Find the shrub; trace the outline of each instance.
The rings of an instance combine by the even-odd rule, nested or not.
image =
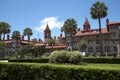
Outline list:
[[[68,62],[70,55],[67,51],[55,51],[53,52],[52,52],[49,58],[49,61],[52,63],[68,63],[69,61]]]
[[[69,62],[74,64],[81,63],[82,63],[83,59],[81,54],[77,51],[73,51],[75,52],[71,53],[71,55],[69,59]]]
[[[116,64],[120,64],[120,58],[84,58],[83,61],[89,63],[103,63]]]
[[[89,68],[89,67],[87,68],[75,66],[62,65],[40,64],[32,64],[24,63],[26,64],[14,63],[0,63],[0,80],[120,80],[120,70],[109,69],[105,69]]]
[[[75,51],[70,51],[72,52],[68,51],[54,51],[54,53],[53,51],[49,57],[49,62],[52,63],[68,63],[77,64],[81,62],[82,62],[82,56],[79,52]]]

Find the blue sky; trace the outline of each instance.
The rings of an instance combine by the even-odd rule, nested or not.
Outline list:
[[[94,4],[97,0],[0,0],[0,22],[3,21],[9,23],[11,26],[11,35],[14,30],[19,30],[22,36],[23,32],[23,30],[28,27],[32,29],[33,33],[33,34],[31,37],[31,39],[36,38],[38,38],[38,34],[41,39],[44,40],[44,29],[48,23],[49,26],[51,30],[52,37],[55,36],[59,36],[61,32],[60,29],[60,28],[63,24],[66,19],[70,18],[74,18],[77,22],[79,28],[82,29],[83,29],[83,26],[85,18],[87,17],[91,26],[91,28],[98,28],[98,24],[97,20],[92,19],[90,13],[90,7],[91,9],[93,2]],[[120,9],[119,11],[120,5],[120,0],[99,0],[107,5],[108,9],[108,16],[105,18],[102,19],[102,27],[106,27],[105,21],[107,17],[108,17],[110,21],[115,21],[120,22],[120,16],[119,18],[120,13]]]

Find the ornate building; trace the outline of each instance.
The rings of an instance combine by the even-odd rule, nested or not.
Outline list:
[[[6,47],[2,50],[0,50],[0,58],[3,58],[1,57],[5,58],[6,56],[6,58],[11,54],[15,53],[15,51],[19,50],[21,46],[26,45],[30,44],[29,43],[28,40],[24,40],[24,36],[20,37],[20,36],[16,39],[11,38],[11,40],[9,35],[7,35],[7,36],[7,40],[5,40],[5,44],[4,47]]]
[[[85,40],[87,41],[87,46],[86,51],[85,49],[86,54],[90,54],[92,53],[93,55],[97,53],[101,54],[100,53],[100,42],[99,29],[91,29],[91,26],[87,18],[86,18],[83,25],[83,30],[80,30],[80,28],[73,34],[72,35],[68,34],[66,34],[66,37],[61,34],[60,35],[60,36],[56,38],[55,36],[54,39],[56,44],[53,46],[49,46],[47,45],[48,41],[51,37],[51,29],[50,31],[49,27],[47,23],[46,28],[44,31],[44,40],[43,42],[40,38],[39,40],[40,41],[36,42],[34,46],[36,47],[37,46],[44,45],[46,49],[47,50],[49,51],[65,49],[68,50],[79,50],[79,44],[80,40],[84,39]],[[109,19],[106,19],[106,27],[101,29],[102,35],[103,50],[104,56],[107,52],[107,54],[112,55],[115,53],[119,53],[120,51],[120,22],[109,22]],[[9,37],[8,35],[6,42],[6,49],[4,50],[0,50],[0,53],[4,53],[1,51],[5,51],[6,55],[8,53],[12,53],[16,50],[20,48],[20,46],[29,44],[30,43],[26,40],[24,40],[24,35],[23,37],[19,37],[19,39],[17,41],[13,39],[9,39]]]
[[[79,46],[78,48],[80,40],[84,39],[85,40],[87,41],[87,47],[85,52],[87,53],[85,54],[91,54],[91,53],[93,54],[100,53],[100,42],[99,29],[91,29],[90,26],[88,19],[86,18],[84,23],[83,26],[83,30],[78,29],[76,33],[73,36],[72,34],[72,39],[70,37],[68,33],[67,35],[69,36],[65,37],[59,37],[59,43],[63,43],[63,44],[67,43],[66,44],[67,49],[78,50],[79,50]],[[101,29],[102,33],[102,38],[103,48],[104,56],[106,52],[107,54],[111,55],[114,53],[115,53],[119,52],[120,34],[119,36],[120,32],[120,22],[109,22],[109,19],[106,19],[106,27]],[[72,43],[73,42],[71,46],[70,42],[71,44],[71,39],[72,41],[73,39]],[[66,39],[66,43],[65,41]]]

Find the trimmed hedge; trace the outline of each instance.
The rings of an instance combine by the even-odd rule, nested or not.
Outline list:
[[[83,58],[83,61],[89,63],[103,63],[116,64],[120,64],[120,58]]]
[[[41,58],[37,59],[13,59],[8,61],[11,62],[24,62],[37,63],[48,63],[49,61],[49,59],[47,58]]]
[[[75,66],[60,65],[44,64],[36,64],[28,63],[30,64],[26,63],[25,64],[15,63],[0,63],[0,80],[120,80],[120,70],[113,70],[105,69],[107,70],[103,69],[86,68]]]

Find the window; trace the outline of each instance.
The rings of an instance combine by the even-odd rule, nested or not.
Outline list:
[[[105,40],[105,44],[109,44],[109,40]]]
[[[96,44],[100,44],[100,41],[98,40],[96,40]]]
[[[96,35],[96,39],[99,39],[99,35]]]
[[[110,52],[110,47],[109,46],[105,46],[105,48],[104,46],[105,52]]]
[[[100,47],[98,45],[96,48],[96,52],[100,52]]]
[[[114,33],[113,31],[112,36],[115,37],[116,35],[115,31]]]
[[[89,47],[88,48],[88,52],[93,52],[93,48],[91,46]]]

